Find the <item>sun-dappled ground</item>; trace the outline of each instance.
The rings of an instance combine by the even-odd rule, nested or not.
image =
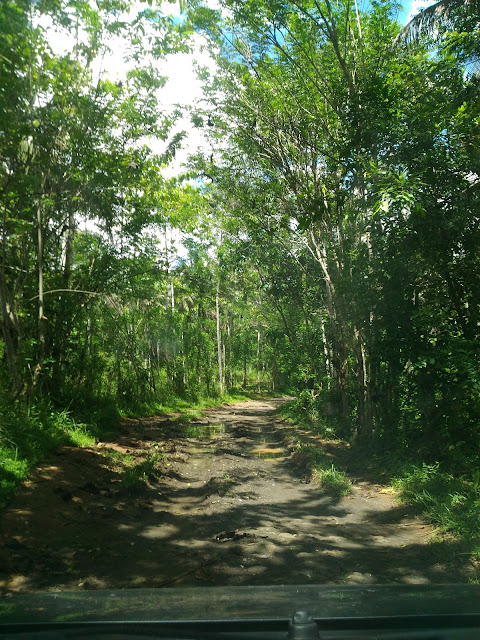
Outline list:
[[[285,399],[278,398],[240,403],[207,411],[201,419],[187,425],[167,416],[124,421],[116,442],[100,442],[92,448],[61,447],[36,468],[1,515],[0,584],[2,592],[107,588],[220,585],[401,583],[406,584],[465,582],[465,574],[444,558],[452,558],[452,541],[432,538],[433,530],[409,509],[397,503],[386,487],[357,476],[349,496],[336,497],[309,480],[292,456],[282,436],[285,425],[273,412]]]

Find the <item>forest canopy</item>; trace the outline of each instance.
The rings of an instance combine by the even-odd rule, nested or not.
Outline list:
[[[396,3],[382,0],[359,4],[350,0],[222,0],[216,9],[196,1],[184,3],[181,21],[164,15],[161,2],[132,3],[125,0],[8,0],[0,4],[0,205],[2,232],[0,276],[2,410],[8,423],[11,407],[50,406],[60,410],[108,400],[121,409],[154,405],[172,397],[214,397],[237,387],[295,394],[300,408],[313,419],[328,419],[336,435],[381,451],[395,450],[430,461],[444,460],[458,473],[477,464],[480,420],[479,301],[480,98],[478,68],[478,4],[453,3],[443,20],[403,38]],[[210,150],[192,154],[182,177],[170,178],[165,172],[184,136],[172,129],[181,111],[163,112],[160,99],[165,82],[157,62],[171,52],[187,50],[193,33],[203,35],[218,70],[200,69],[206,96],[190,120],[208,136]],[[97,65],[114,37],[124,39],[131,66],[125,82],[113,82]],[[53,32],[64,33],[72,46],[62,54],[53,51]],[[15,431],[6,429],[4,444],[15,443]]]

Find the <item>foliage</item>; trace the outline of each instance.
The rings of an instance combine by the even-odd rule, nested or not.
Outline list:
[[[300,393],[299,406],[310,421],[376,450],[399,450],[414,457],[419,450],[426,461],[451,459],[479,448],[478,382],[479,266],[474,245],[478,244],[478,149],[467,131],[476,131],[479,123],[478,78],[465,72],[466,56],[447,39],[433,56],[428,40],[391,46],[399,31],[392,2],[379,2],[358,13],[351,2],[280,3],[264,0],[248,3],[224,0],[225,13],[199,11],[199,26],[215,39],[219,72],[205,90],[217,115],[210,132],[217,150],[208,163],[197,158],[195,166],[211,180],[207,188],[223,206],[222,224],[242,254],[254,263],[261,279],[263,300],[268,299],[280,324],[267,333],[274,340],[275,370]]]
[[[345,472],[339,469],[332,463],[331,458],[320,448],[312,445],[300,444],[294,453],[293,459],[296,463],[305,468],[313,481],[321,486],[326,491],[337,497],[349,494],[351,490],[351,482]]]
[[[400,499],[407,504],[418,504],[423,507],[425,515],[438,527],[443,531],[454,535],[462,540],[466,548],[466,552],[473,552],[478,559],[480,555],[480,496],[478,482],[478,473],[474,474],[472,479],[467,480],[461,479],[443,471],[438,463],[428,464],[424,463],[404,469],[402,474],[393,479],[392,484],[399,492]]]
[[[0,504],[3,505],[11,494],[26,476],[31,467],[38,463],[51,449],[63,444],[70,444],[83,447],[93,446],[95,439],[103,429],[109,431],[113,428],[111,424],[92,423],[88,424],[76,421],[70,412],[56,410],[50,405],[46,403],[34,405],[27,409],[21,402],[12,405],[3,401],[0,407],[0,421],[2,426],[0,432]]]
[[[3,401],[0,408],[0,505],[4,505],[13,492],[27,476],[30,469],[41,461],[49,451],[61,445],[70,445],[82,447],[92,447],[96,441],[115,438],[120,415],[112,399],[85,398],[83,402],[67,410],[60,410],[45,402],[27,408],[21,401],[13,405]],[[204,399],[194,404],[182,398],[171,398],[168,405],[143,406],[143,410],[129,415],[141,416],[180,412],[179,423],[183,425],[190,420],[199,419],[202,409],[214,406],[220,402],[231,404],[244,400],[248,395],[242,391],[231,394],[226,394],[219,399]],[[141,489],[145,480],[158,463],[162,461],[162,454],[155,453],[146,461],[136,464],[131,456],[122,456],[113,450],[106,452],[110,458],[118,458],[124,471],[123,482],[126,488],[132,491]]]
[[[282,416],[300,427],[326,438],[334,439],[341,438],[348,440],[352,433],[345,430],[345,424],[334,415],[329,415],[331,407],[335,405],[335,399],[334,394],[329,391],[322,393],[312,393],[311,390],[302,390],[296,399],[285,404],[280,407],[279,412]]]
[[[182,403],[215,402],[230,390],[287,391],[299,395],[288,414],[328,437],[342,437],[389,460],[393,455],[421,464],[441,463],[442,472],[458,479],[478,468],[480,409],[480,291],[479,226],[480,106],[479,77],[471,63],[478,58],[478,2],[440,2],[420,18],[427,32],[407,44],[400,36],[396,2],[376,0],[359,7],[354,1],[221,0],[215,11],[198,1],[187,4],[184,23],[166,17],[156,2],[138,12],[136,3],[120,0],[92,5],[86,0],[67,3],[13,0],[0,6],[0,158],[0,305],[1,345],[0,382],[7,419],[1,433],[2,447],[9,452],[4,481],[11,484],[47,449],[67,437],[88,442],[88,404],[102,403],[105,418],[182,408]],[[174,129],[181,110],[161,111],[164,82],[156,61],[174,51],[186,51],[192,28],[206,35],[219,72],[200,70],[206,96],[191,121],[206,134],[212,149],[191,156],[186,177],[169,179],[165,172],[185,134]],[[113,37],[123,39],[131,67],[121,82],[95,71]],[[467,497],[433,507],[440,513],[475,512],[476,499]],[[71,45],[62,53],[54,51],[51,34],[57,29]],[[336,476],[329,465],[321,463],[321,473]],[[141,468],[128,482],[144,482]]]

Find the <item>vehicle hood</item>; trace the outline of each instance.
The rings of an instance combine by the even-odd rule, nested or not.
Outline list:
[[[0,599],[0,623],[39,622],[146,621],[176,622],[180,621],[288,619],[295,610],[308,610],[314,618],[352,618],[404,616],[480,615],[480,585],[456,585],[384,586],[260,586],[180,588],[69,592],[54,592],[7,596]]]

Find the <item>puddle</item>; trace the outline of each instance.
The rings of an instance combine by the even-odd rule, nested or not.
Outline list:
[[[222,435],[226,433],[226,425],[223,423],[211,423],[207,424],[192,424],[187,426],[184,431],[185,436],[187,437],[203,439],[213,439]]]
[[[256,457],[264,459],[272,459],[284,457],[287,455],[287,451],[283,448],[279,447],[274,448],[272,447],[256,447],[258,448],[251,449],[250,452],[252,454]]]
[[[195,454],[205,454],[209,453],[212,454],[216,453],[216,447],[214,446],[190,446],[188,450],[189,450],[190,453]]]

